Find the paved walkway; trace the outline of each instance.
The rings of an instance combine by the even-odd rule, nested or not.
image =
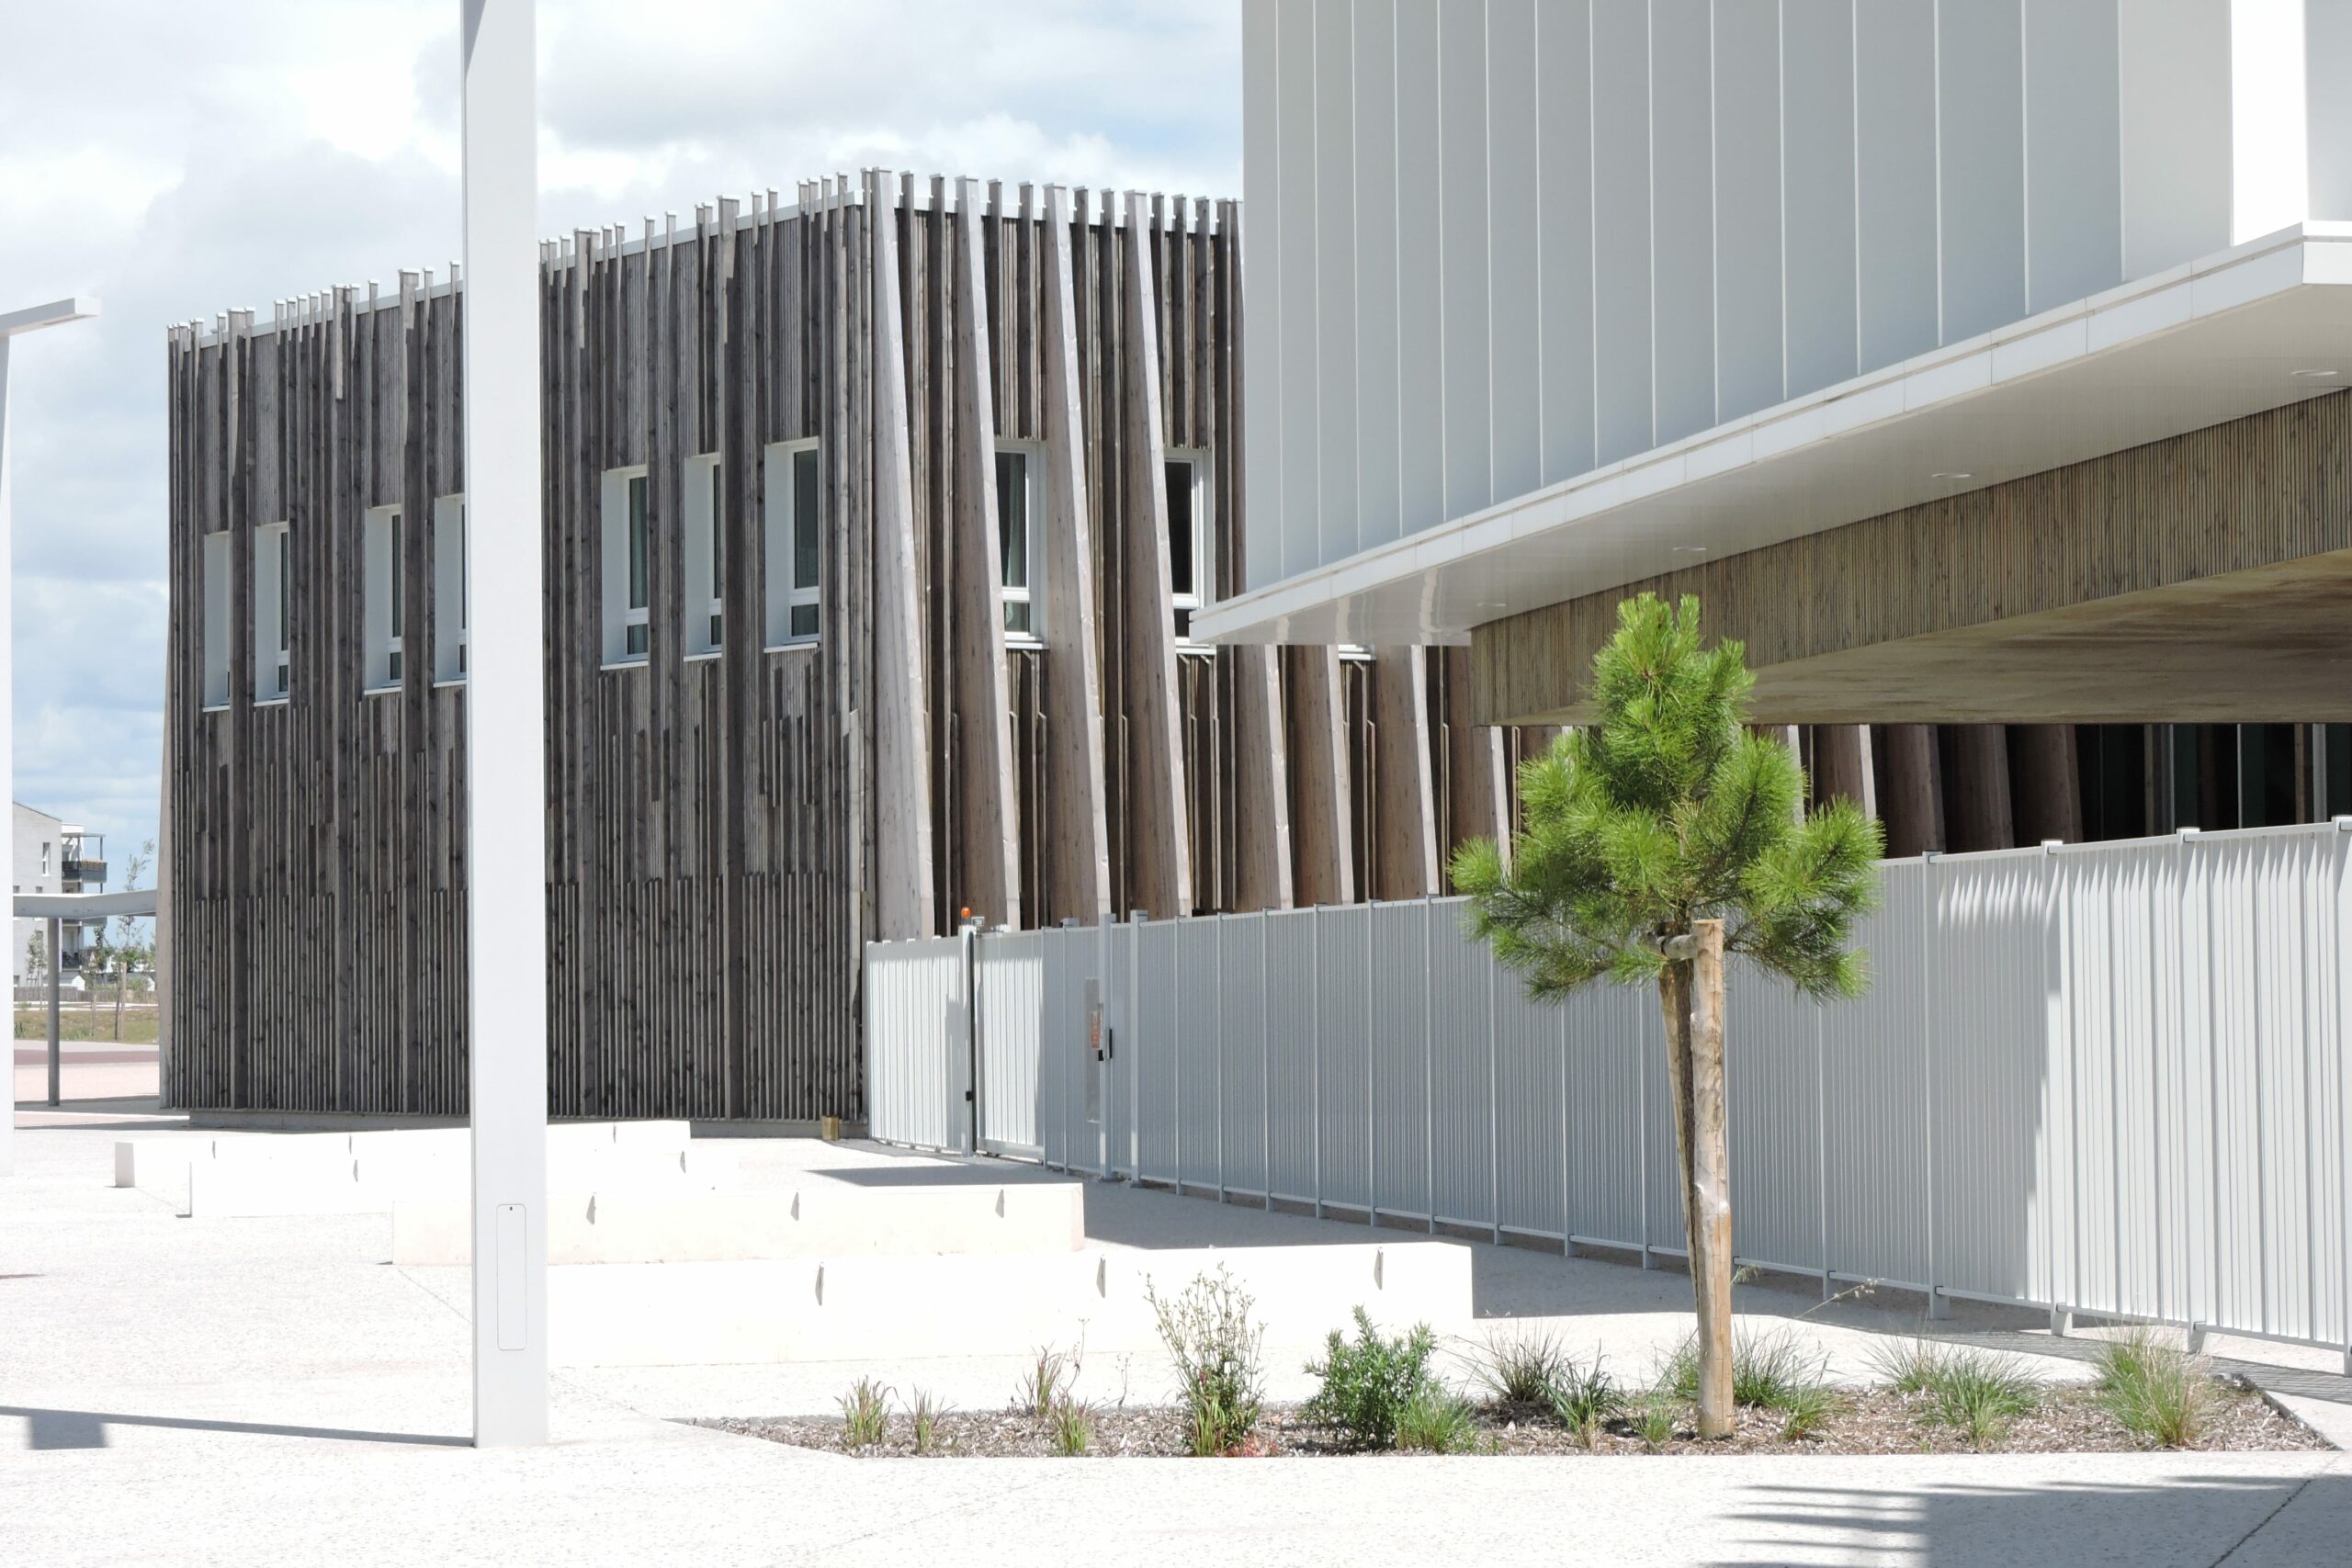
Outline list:
[[[458,1313],[408,1272],[390,1268],[385,1216],[196,1222],[175,1219],[152,1197],[108,1186],[110,1140],[124,1124],[170,1124],[109,1077],[107,1100],[20,1108],[17,1177],[0,1179],[0,1564],[278,1562],[846,1563],[882,1561],[1113,1564],[1233,1560],[1274,1563],[2115,1563],[2269,1568],[2342,1562],[2352,1532],[2352,1455],[1826,1458],[869,1462],[794,1450],[662,1420],[664,1415],[824,1407],[848,1370],[697,1369],[561,1374],[549,1447],[480,1453],[466,1446],[466,1333]],[[1679,1276],[1479,1247],[1479,1311],[1555,1317],[1636,1372],[1643,1347],[1679,1337]],[[1363,1232],[1125,1189],[1092,1189],[1091,1227],[1143,1246],[1207,1231],[1227,1241]],[[1827,1344],[1905,1324],[1900,1305],[1847,1303],[1804,1320]],[[928,1368],[992,1404],[1010,1383],[994,1365]],[[1749,1289],[1742,1310],[1796,1313],[1801,1293]],[[2310,1384],[2352,1409],[2352,1394],[2313,1371]]]

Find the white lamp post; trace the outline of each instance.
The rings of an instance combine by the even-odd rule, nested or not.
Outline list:
[[[460,0],[463,84],[463,417],[469,647],[467,734],[469,1100],[472,1159],[474,1441],[480,1447],[537,1443],[548,1438],[546,1262],[547,1006],[540,402],[533,0]],[[469,600],[483,583],[498,590],[488,613]]]
[[[43,328],[94,317],[99,312],[96,299],[77,297],[0,315],[0,779],[13,801],[13,525],[10,497],[9,393],[11,347],[15,337]],[[14,1052],[12,1043],[7,1101],[0,1107],[0,1176],[13,1172],[14,1115]],[[13,866],[13,807],[0,824],[0,863]],[[9,926],[13,944],[13,907]],[[14,960],[9,964],[13,987]]]

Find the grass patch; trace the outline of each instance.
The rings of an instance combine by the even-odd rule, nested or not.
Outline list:
[[[1565,1427],[1577,1434],[1587,1448],[1591,1448],[1601,1427],[1625,1412],[1625,1396],[1606,1371],[1598,1354],[1589,1369],[1570,1360],[1554,1381],[1550,1401],[1551,1415]]]
[[[1824,1381],[1826,1357],[1806,1349],[1793,1332],[1784,1328],[1753,1332],[1743,1328],[1735,1330],[1733,1352],[1733,1397],[1735,1404],[1783,1411],[1813,1396]],[[1698,1353],[1695,1337],[1686,1340],[1668,1359],[1657,1377],[1658,1389],[1684,1402],[1694,1404],[1698,1396]]]
[[[2135,1328],[2118,1339],[2103,1344],[2096,1359],[2100,1401],[2114,1417],[2142,1441],[2166,1448],[2186,1448],[2197,1442],[2211,1408],[2211,1388],[2205,1360],[2159,1342],[2147,1328]]]
[[[1655,1388],[1633,1405],[1629,1416],[1629,1425],[1636,1437],[1652,1451],[1662,1451],[1677,1436],[1678,1404],[1668,1392]]]
[[[1962,1429],[1973,1446],[1982,1449],[1997,1444],[2012,1420],[2034,1411],[2043,1392],[2038,1382],[2004,1358],[1978,1348],[1939,1344],[1919,1336],[1874,1351],[1872,1360],[1882,1381],[1894,1393],[1928,1396],[1933,1420]]]
[[[1080,1360],[1076,1353],[1064,1353],[1049,1345],[1037,1348],[1031,1365],[1016,1386],[1011,1404],[1015,1412],[1044,1422],[1065,1401],[1080,1370]]]
[[[861,1378],[838,1402],[842,1412],[843,1446],[854,1450],[881,1442],[885,1434],[890,1390],[868,1378]]]
[[[1080,1457],[1091,1450],[1096,1433],[1092,1410],[1087,1404],[1065,1397],[1055,1404],[1047,1414],[1046,1423],[1053,1450],[1061,1457]]]
[[[908,1406],[914,1450],[918,1455],[929,1455],[939,1451],[941,1422],[947,1409],[930,1394],[918,1389]]]
[[[1425,1385],[1397,1414],[1395,1446],[1401,1450],[1435,1454],[1449,1454],[1482,1451],[1490,1446],[1480,1432],[1475,1411],[1467,1400],[1433,1385]]]
[[[1578,1371],[1571,1358],[1562,1349],[1556,1336],[1549,1331],[1539,1333],[1491,1332],[1484,1348],[1468,1357],[1473,1375],[1494,1405],[1508,1407],[1549,1408],[1563,1382]]]

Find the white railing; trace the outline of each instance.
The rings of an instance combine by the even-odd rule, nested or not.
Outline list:
[[[2324,825],[1888,863],[1882,908],[1863,925],[1875,983],[1861,1001],[1819,1005],[1736,964],[1727,1013],[1736,1246],[1743,1263],[1838,1281],[1877,1280],[1944,1298],[1963,1297],[2333,1346],[2352,1342],[2352,1082],[2342,980],[2350,833]],[[1058,1167],[1407,1222],[1668,1254],[1683,1246],[1656,1002],[1649,991],[1599,987],[1559,1007],[1535,1006],[1462,930],[1459,900],[1431,900],[978,936],[977,1039],[950,938],[868,949],[867,1043],[875,1136],[928,1146],[1033,1152]],[[1090,1001],[1100,1003],[1103,1056],[1091,1048]]]

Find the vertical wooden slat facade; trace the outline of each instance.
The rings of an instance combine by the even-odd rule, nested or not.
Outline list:
[[[948,928],[967,905],[993,923],[1265,908],[1440,891],[1446,851],[1512,812],[1510,767],[1541,735],[1458,730],[1458,653],[1196,648],[1175,635],[1161,453],[1206,454],[1212,591],[1243,581],[1238,205],[867,174],[550,242],[543,257],[552,1112],[794,1122],[862,1113],[857,989],[864,941]],[[414,272],[389,289],[340,289],[169,334],[172,629],[167,689],[169,1102],[187,1108],[447,1114],[465,1109],[463,682],[436,682],[434,502],[463,494],[458,280]],[[814,439],[822,462],[821,637],[779,649],[764,637],[768,446]],[[1007,639],[1001,610],[993,444],[1042,447],[1048,469],[1042,639]],[[609,469],[648,468],[648,658],[605,662],[603,491]],[[402,679],[367,690],[366,513],[377,506],[401,507]],[[289,525],[291,695],[255,701],[254,530]],[[685,464],[716,452],[720,641],[697,654],[685,604]],[[205,705],[205,538],[228,534],[230,700]],[[478,615],[497,614],[497,584],[474,585]]]

